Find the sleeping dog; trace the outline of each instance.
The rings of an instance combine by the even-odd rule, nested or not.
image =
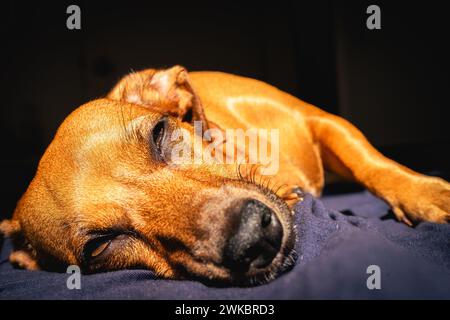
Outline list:
[[[0,229],[13,240],[15,248],[10,257],[11,263],[26,269],[62,270],[69,265],[78,265],[86,273],[129,268],[145,268],[153,270],[160,277],[176,279],[192,279],[242,285],[270,280],[293,262],[293,246],[295,238],[292,206],[302,199],[302,191],[319,196],[324,184],[324,168],[361,184],[388,203],[399,220],[411,225],[420,221],[447,223],[450,217],[450,184],[438,178],[421,175],[385,157],[372,147],[358,130],[344,119],[325,112],[267,84],[256,80],[218,72],[188,72],[179,65],[165,70],[147,70],[125,76],[104,99],[94,100],[78,108],[65,119],[39,163],[37,173],[19,202],[11,220],[2,221]],[[276,172],[263,172],[265,166],[258,161],[262,140],[257,148],[246,148],[250,143],[245,139],[239,141],[222,134],[230,129],[249,130],[253,128],[278,130],[279,135],[266,140],[272,153],[278,150]],[[199,135],[193,124],[198,124],[210,133]],[[191,157],[177,159],[176,147]]]

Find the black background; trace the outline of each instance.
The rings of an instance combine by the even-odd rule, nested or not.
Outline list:
[[[449,36],[448,12],[442,2],[376,1],[277,1],[270,2],[192,1],[177,2],[149,1],[65,1],[38,3],[3,1],[1,17],[1,99],[0,116],[2,144],[0,161],[1,179],[0,218],[11,215],[16,202],[33,176],[38,161],[62,120],[75,108],[85,102],[105,95],[118,79],[129,71],[152,67],[166,67],[179,63],[191,70],[218,70],[253,77],[270,83],[326,110],[343,116],[358,126],[376,146],[389,156],[421,172],[436,172],[444,175],[450,171],[449,153],[450,145],[447,110],[450,77],[448,40]],[[382,30],[366,29],[366,9],[371,3],[381,6]],[[74,3],[81,7],[82,30],[66,29],[66,7]]]

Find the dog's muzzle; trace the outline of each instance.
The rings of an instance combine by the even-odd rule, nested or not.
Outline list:
[[[228,268],[233,274],[245,275],[262,271],[269,266],[279,252],[281,248],[283,236],[283,228],[276,214],[267,206],[261,202],[253,199],[247,199],[232,207],[235,222],[232,225],[228,240],[224,246],[223,255],[224,266]]]

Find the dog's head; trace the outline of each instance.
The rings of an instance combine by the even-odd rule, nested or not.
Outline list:
[[[193,149],[193,145],[173,138],[179,132],[187,133],[191,142],[198,138],[190,124],[153,108],[111,99],[100,99],[80,107],[64,121],[40,162],[36,176],[18,205],[12,221],[20,225],[20,232],[32,256],[42,268],[77,264],[85,273],[128,268],[148,268],[164,278],[192,278],[237,284],[247,284],[270,279],[290,263],[294,240],[291,210],[272,191],[242,177],[234,165],[198,161],[176,162],[173,158],[175,148],[180,148],[186,152]]]

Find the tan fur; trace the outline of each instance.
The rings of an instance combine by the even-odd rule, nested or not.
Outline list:
[[[188,164],[176,167],[166,166],[152,160],[146,140],[151,129],[164,112],[171,115],[170,128],[184,127],[194,134],[190,124],[182,121],[189,110],[193,110],[193,119],[204,121],[205,127],[228,128],[279,128],[281,141],[280,168],[278,175],[271,177],[274,185],[284,185],[277,193],[292,206],[300,196],[291,191],[297,187],[319,196],[324,184],[324,167],[360,183],[390,204],[399,219],[409,224],[422,220],[444,223],[450,218],[450,185],[442,179],[424,176],[386,158],[373,148],[356,128],[343,119],[325,112],[267,84],[256,80],[218,72],[195,72],[188,74],[184,68],[177,66],[167,70],[147,70],[124,77],[106,98],[89,102],[70,114],[60,128],[41,160],[35,177],[19,203],[10,222],[2,222],[0,229],[8,236],[18,233],[23,235],[25,244],[30,250],[24,252],[22,247],[11,255],[11,260],[26,268],[34,269],[44,265],[48,259],[65,264],[83,264],[82,252],[91,231],[108,229],[133,230],[133,237],[118,241],[121,254],[112,254],[99,265],[85,267],[86,272],[141,266],[155,270],[160,276],[176,278],[192,275],[226,280],[230,275],[221,266],[217,247],[226,240],[222,236],[227,228],[225,207],[236,199],[250,197],[260,200],[275,211],[286,229],[291,227],[284,204],[253,184],[238,178],[235,165],[207,164]]]

